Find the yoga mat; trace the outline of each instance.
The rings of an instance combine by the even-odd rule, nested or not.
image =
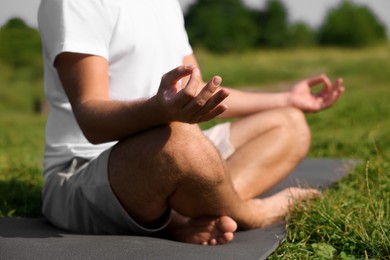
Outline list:
[[[0,259],[35,259],[39,260],[52,259],[60,260],[81,259],[163,259],[222,259],[227,260],[232,259],[249,260],[266,259],[278,247],[285,237],[285,227],[283,223],[266,228],[236,232],[234,241],[222,246],[206,246],[186,244],[159,238],[135,236],[87,235],[72,234],[56,228],[52,226],[43,218],[32,219],[31,218],[0,218]],[[323,188],[329,186],[348,174],[355,165],[353,161],[334,159],[308,159],[303,161],[287,179],[262,196],[267,196],[289,186],[297,186]]]

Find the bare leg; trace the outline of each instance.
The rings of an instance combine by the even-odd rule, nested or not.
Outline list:
[[[231,129],[231,142],[236,148],[236,152],[227,160],[227,167],[231,172],[233,183],[238,193],[243,200],[251,199],[261,194],[279,182],[289,174],[306,155],[310,145],[310,131],[308,127],[304,116],[302,112],[293,108],[282,108],[258,114],[245,118],[233,123]],[[320,193],[314,189],[288,188],[268,198],[260,200],[256,200],[257,205],[262,208],[262,213],[263,225],[269,225],[284,219],[285,217],[295,204],[302,200],[318,197]]]
[[[127,212],[139,223],[146,226],[153,225],[169,207],[180,213],[173,218],[171,225],[175,229],[187,230],[186,237],[176,235],[172,232],[174,238],[180,241],[201,244],[222,244],[230,241],[237,226],[236,221],[246,227],[255,227],[261,225],[261,221],[257,221],[258,208],[255,204],[242,201],[235,191],[231,182],[225,171],[223,163],[215,149],[203,135],[197,126],[176,123],[165,127],[159,127],[122,141],[116,145],[111,154],[109,165],[109,177],[111,185],[117,197]]]
[[[231,142],[236,148],[236,152],[227,160],[227,166],[231,173],[234,185],[237,191],[244,200],[253,198],[269,189],[286,177],[306,155],[310,145],[310,131],[306,123],[305,118],[302,112],[293,108],[283,108],[258,114],[245,118],[233,123],[231,127]]]
[[[273,198],[271,202],[278,203],[277,208],[272,208],[268,201],[255,199],[243,200],[237,193],[221,159],[213,146],[203,135],[197,126],[175,123],[165,127],[159,127],[122,141],[116,145],[111,154],[109,165],[109,177],[111,185],[116,195],[126,211],[139,223],[147,227],[153,225],[164,213],[170,207],[176,212],[168,229],[175,240],[191,243],[202,244],[223,244],[233,239],[233,233],[238,225],[241,229],[249,229],[261,227],[282,220],[289,205],[290,195],[283,194],[278,197]]]

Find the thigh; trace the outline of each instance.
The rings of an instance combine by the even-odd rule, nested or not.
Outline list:
[[[189,163],[186,151],[194,141],[202,145],[202,139],[206,139],[200,130],[198,126],[178,123],[174,123],[170,125],[157,127],[121,141],[114,147],[109,162],[109,179],[114,192],[128,213],[142,225],[147,225],[152,224],[162,216],[169,208],[168,201],[169,197],[176,189],[176,185],[184,173],[185,164]]]

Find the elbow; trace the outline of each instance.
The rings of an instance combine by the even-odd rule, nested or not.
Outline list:
[[[73,109],[75,117],[76,120],[82,133],[89,143],[96,145],[104,143],[109,141],[106,136],[105,138],[104,132],[105,134],[104,128],[98,121],[94,116],[94,114],[89,111],[86,106],[80,106],[76,107]]]
[[[104,135],[105,131],[98,126],[99,125],[92,124],[87,120],[77,120],[81,131],[84,136],[89,143],[96,145],[111,141]]]
[[[97,134],[96,131],[89,129],[82,128],[82,132],[84,136],[87,140],[89,142],[94,145],[96,145],[101,144],[105,142],[102,137]]]
[[[93,136],[86,136],[86,138],[90,143],[94,145],[98,145],[106,142],[107,141],[103,141],[103,139]]]
[[[94,145],[98,145],[104,143],[106,143],[112,141],[112,140],[106,137],[106,136],[100,133],[102,132],[98,130],[98,128],[91,127],[90,129],[84,127],[83,129],[82,127],[82,132],[87,141]]]

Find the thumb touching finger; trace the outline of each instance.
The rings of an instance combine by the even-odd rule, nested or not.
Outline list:
[[[192,72],[196,67],[192,65],[187,65],[183,66],[180,66],[164,74],[161,81],[166,84],[169,85],[175,85],[183,78],[191,74]]]

